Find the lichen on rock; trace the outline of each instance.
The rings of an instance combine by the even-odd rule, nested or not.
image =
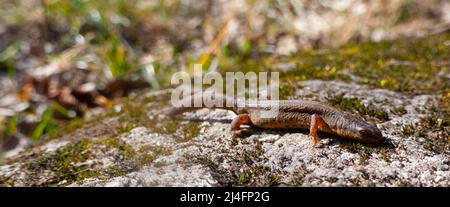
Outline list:
[[[158,116],[162,108],[169,107],[170,90],[142,92],[119,103],[110,111],[82,123],[76,123],[60,136],[52,137],[6,160],[0,167],[0,186],[7,186],[450,186],[450,153],[448,101],[449,87],[448,67],[441,63],[449,56],[448,35],[440,35],[412,41],[408,40],[352,45],[324,51],[308,51],[282,58],[266,58],[258,68],[262,70],[268,63],[284,67],[282,93],[284,99],[303,99],[323,102],[358,115],[378,126],[390,142],[380,146],[370,146],[344,140],[331,135],[321,134],[322,140],[319,148],[312,148],[312,141],[306,130],[265,130],[255,129],[252,135],[243,139],[232,138],[229,124],[236,115],[229,111],[204,109],[186,113],[174,119]],[[258,63],[250,60],[242,63],[241,68]],[[441,45],[433,50],[433,45]]]

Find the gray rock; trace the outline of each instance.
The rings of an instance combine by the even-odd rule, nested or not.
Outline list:
[[[69,163],[74,166],[95,166],[100,173],[81,179],[50,182],[58,172],[42,170],[38,172],[32,172],[34,168],[27,167],[30,161],[46,154],[59,153],[58,149],[66,147],[80,139],[76,138],[53,140],[23,152],[0,167],[0,175],[3,185],[27,186],[33,185],[104,186],[219,186],[223,185],[246,186],[270,186],[274,185],[295,186],[450,186],[450,153],[447,147],[440,151],[427,147],[429,129],[420,128],[423,118],[429,115],[438,102],[437,95],[422,95],[416,96],[354,84],[335,81],[325,81],[314,80],[301,82],[302,88],[291,98],[301,98],[326,102],[330,96],[342,93],[349,98],[356,98],[366,105],[388,113],[390,120],[377,122],[378,127],[391,142],[390,146],[375,147],[346,142],[329,135],[322,135],[321,147],[312,148],[312,140],[305,131],[254,130],[254,134],[244,139],[232,139],[229,123],[235,115],[230,111],[205,109],[184,114],[180,125],[197,122],[201,132],[186,141],[178,141],[175,133],[158,133],[144,125],[118,135],[120,146],[129,146],[132,155],[110,147],[94,142],[95,149],[87,151],[96,155],[78,163]],[[106,170],[116,166],[133,166],[114,174]],[[413,127],[414,132],[407,134],[401,128],[408,125]],[[406,110],[402,114],[394,113],[400,105]],[[161,109],[147,111],[148,116],[154,116]],[[154,92],[146,95],[148,97],[161,95]],[[31,179],[40,179],[40,182],[30,182]],[[442,133],[448,133],[448,128],[444,128]]]

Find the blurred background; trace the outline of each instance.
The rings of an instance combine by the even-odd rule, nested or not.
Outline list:
[[[313,0],[296,1],[216,0],[195,1],[191,0],[106,0],[102,1],[86,0],[0,0],[0,140],[2,154],[12,154],[21,147],[38,142],[45,137],[49,139],[59,137],[61,128],[76,127],[84,118],[113,107],[114,103],[134,91],[143,89],[156,90],[167,88],[172,74],[181,70],[190,71],[190,66],[195,63],[203,63],[206,71],[241,70],[233,66],[244,62],[246,66],[262,67],[253,63],[263,57],[284,57],[295,56],[298,52],[340,47],[345,44],[357,44],[369,41],[377,42],[405,37],[420,37],[441,33],[450,30],[450,1],[442,0]]]

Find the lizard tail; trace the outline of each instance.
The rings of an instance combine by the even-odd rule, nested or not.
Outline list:
[[[198,108],[192,107],[173,107],[169,108],[163,109],[162,114],[166,115],[167,116],[171,116],[169,117],[175,116],[181,114],[185,112],[194,111],[202,108],[196,107]]]
[[[228,98],[222,94],[214,94],[214,99],[215,100],[209,99],[205,99],[202,97],[213,95],[212,93],[204,92],[203,95],[199,95],[197,96],[193,95],[185,98],[181,101],[181,106],[174,107],[168,108],[163,110],[162,113],[167,116],[175,116],[182,113],[187,112],[198,110],[204,108],[219,109],[223,109],[235,111],[236,107],[236,102],[234,98]],[[199,102],[202,105],[198,105]],[[197,103],[197,105],[194,104]]]

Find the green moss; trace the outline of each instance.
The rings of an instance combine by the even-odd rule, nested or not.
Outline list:
[[[129,172],[133,169],[125,163],[130,162],[135,153],[133,149],[119,139],[113,138],[102,138],[93,140],[87,139],[81,140],[63,147],[54,152],[41,154],[25,166],[27,170],[38,175],[46,171],[50,171],[52,172],[49,177],[42,181],[30,181],[31,185],[42,186],[67,185],[76,182],[80,183],[87,178],[103,176],[112,176]],[[113,149],[117,150],[114,156],[114,162],[121,163],[109,169],[105,169],[101,167],[101,163],[96,163],[95,158],[101,154],[109,153]]]
[[[327,177],[324,179],[330,183],[336,183],[338,179],[339,178],[333,177]]]
[[[89,170],[89,167],[85,165],[76,165],[77,163],[81,163],[87,161],[93,154],[88,150],[92,145],[92,143],[86,139],[73,144],[63,147],[55,152],[56,153],[47,154],[42,157],[38,159],[36,163],[31,163],[29,167],[32,171],[51,170],[56,174],[48,184],[57,184],[62,181],[66,181],[66,183],[71,183],[78,180],[85,178],[93,172]]]
[[[193,121],[184,121],[181,119],[153,116],[151,116],[146,112],[160,108],[168,107],[169,97],[170,93],[165,94],[160,96],[147,96],[143,98],[134,98],[126,101],[122,108],[122,112],[119,116],[120,127],[117,129],[117,133],[127,132],[136,127],[143,126],[156,133],[163,134],[170,134],[176,136],[177,141],[183,142],[188,141],[200,134],[199,122]]]
[[[154,161],[157,157],[155,155],[151,154],[144,154],[140,155],[139,159],[139,163],[144,164],[150,163]]]
[[[239,141],[237,136],[232,136],[231,140],[230,147],[232,147],[232,148],[238,145],[239,142],[237,141]]]
[[[199,121],[191,121],[189,120],[185,121],[181,119],[173,118],[163,118],[156,117],[146,120],[145,126],[151,130],[156,133],[163,134],[169,134],[174,135],[178,142],[185,142],[190,140],[193,138],[198,136],[200,132]]]
[[[279,88],[279,99],[281,100],[285,100],[289,98],[290,96],[294,95],[296,91],[295,87],[294,87],[290,85],[281,85]]]
[[[417,135],[425,138],[424,148],[437,153],[445,153],[449,154],[450,150],[450,131],[448,130],[449,124],[448,119],[448,115],[444,112],[439,112],[428,115],[422,119],[417,128]]]
[[[294,186],[302,186],[304,182],[304,176],[293,175],[295,176],[291,179],[293,180],[291,181]]]
[[[244,144],[241,142],[235,147],[241,147],[244,145],[249,145],[252,147],[239,150],[223,151],[224,158],[223,156],[213,158],[209,157],[204,157],[196,158],[200,163],[209,168],[215,174],[213,174],[219,182],[219,185],[226,186],[276,186],[280,184],[281,179],[280,172],[272,170],[270,167],[262,164],[268,160],[264,155],[264,150],[261,142],[255,139],[253,143]],[[226,158],[232,167],[224,169],[219,163],[223,162]]]
[[[379,150],[379,152],[383,159],[384,160],[387,162],[390,162],[390,157],[389,153],[390,155],[390,150],[385,149],[387,148],[383,148]]]
[[[391,146],[366,146],[360,143],[357,143],[348,141],[344,141],[339,145],[346,150],[351,153],[358,153],[359,155],[359,163],[363,165],[369,164],[368,163],[368,161],[374,153],[379,154],[385,162],[390,162],[390,154],[394,152],[394,148]]]
[[[161,120],[154,120],[158,123],[155,124],[157,125],[161,124],[161,127],[155,127],[153,130],[158,133],[165,134],[175,134],[173,133],[177,132],[178,128],[181,127],[181,122],[178,118],[177,120],[173,120],[165,121],[161,122]]]
[[[448,46],[444,46],[444,42],[449,39],[450,34],[442,34],[416,39],[411,39],[407,38],[391,41],[385,41],[377,43],[366,43],[359,45],[355,45],[360,51],[356,53],[346,53],[345,51],[352,48],[350,45],[339,48],[336,52],[340,53],[343,63],[347,62],[352,64],[352,71],[357,75],[363,78],[363,82],[377,87],[400,91],[405,91],[415,93],[426,93],[442,89],[446,85],[445,80],[441,79],[437,74],[441,72],[449,71],[447,67],[438,66],[434,63],[444,62],[449,55]],[[442,45],[444,49],[438,49],[437,45]]]
[[[172,149],[165,147],[161,146],[157,146],[145,145],[138,150],[138,156],[139,162],[141,166],[145,164],[153,162],[155,159],[161,156],[167,156],[171,154],[172,153]]]
[[[254,150],[255,155],[260,156],[264,154],[263,146],[261,141],[257,140],[254,140],[255,148],[255,152]]]
[[[403,115],[407,113],[407,111],[404,106],[397,106],[399,107],[395,107],[393,113],[397,114],[398,115]]]
[[[61,136],[65,134],[71,133],[80,128],[84,125],[84,120],[81,118],[77,118],[72,120],[65,126],[63,130],[58,132],[57,137]]]
[[[269,167],[266,167],[258,165],[252,165],[251,167],[243,169],[242,173],[238,173],[239,177],[238,181],[232,185],[241,186],[274,186],[279,185],[279,182],[281,178],[277,175],[271,172]]]
[[[272,187],[280,185],[281,177],[282,176],[276,175],[270,175],[269,177],[268,186]]]
[[[8,177],[2,176],[0,174],[0,187],[13,187],[15,182],[13,179],[9,179]]]
[[[402,131],[405,136],[408,136],[414,134],[415,131],[414,126],[410,125],[405,125],[402,127]]]
[[[96,116],[87,121],[83,122],[81,119],[75,120],[68,125],[66,129],[60,131],[56,137],[57,137],[69,134],[79,128],[85,127],[84,131],[88,132],[91,125],[100,126],[102,131],[105,126],[104,130],[109,132],[114,136],[123,133],[128,132],[132,129],[138,127],[143,126],[147,127],[157,133],[172,134],[178,130],[190,138],[197,136],[200,130],[197,123],[181,124],[181,120],[163,119],[155,118],[150,116],[145,112],[153,110],[156,108],[165,106],[165,101],[159,99],[163,96],[154,99],[152,95],[147,97],[129,98],[120,102],[121,110],[117,111],[111,109],[106,112]],[[110,117],[114,117],[118,120],[113,119],[103,126],[97,124]],[[153,104],[145,104],[143,100],[151,102]]]
[[[257,57],[252,57],[223,60],[220,67],[223,72],[230,71],[240,71],[244,72],[253,71],[277,71],[276,65],[279,63],[294,63],[298,66],[291,70],[280,73],[281,81],[292,80],[291,81],[312,79],[349,81],[351,78],[346,73],[358,76],[358,82],[361,84],[367,84],[375,87],[418,94],[432,93],[444,90],[450,87],[448,81],[439,73],[448,73],[449,69],[446,63],[450,54],[450,47],[447,42],[450,38],[450,34],[446,33],[419,38],[406,38],[387,41],[349,44],[336,48],[316,50],[301,51],[291,56],[286,56],[280,57],[268,55],[261,55]]]
[[[134,123],[130,123],[124,122],[126,123],[122,123],[116,131],[116,132],[120,134],[128,132],[134,128],[136,128],[136,125]]]
[[[370,159],[370,155],[365,152],[367,151],[363,151],[363,153],[361,153],[359,159],[359,163],[362,165],[367,165],[368,163],[368,159]]]
[[[356,98],[346,98],[344,94],[338,94],[338,95],[328,98],[328,102],[332,105],[342,110],[357,113],[362,116],[367,116],[376,118],[381,121],[387,121],[389,120],[389,116],[387,112],[374,108],[365,106],[363,103]]]
[[[353,142],[348,141],[348,142],[345,141],[341,143],[340,146],[349,152],[353,153],[357,153],[362,149],[363,149],[364,146],[363,145],[359,143]]]
[[[440,129],[438,128],[443,128],[442,121],[440,121],[444,119],[437,114],[432,114],[434,115],[429,115],[423,118],[422,117],[421,123],[424,127],[429,128],[435,128]]]
[[[350,179],[350,182],[355,186],[360,186],[360,179],[356,178],[352,178],[354,179]]]
[[[198,158],[199,162],[203,165],[207,167],[214,172],[216,172],[218,168],[218,164],[211,158],[209,157],[205,157],[203,158]],[[186,157],[187,160],[189,160],[195,157]]]
[[[121,139],[117,138],[101,138],[94,140],[91,142],[97,145],[97,147],[101,147],[102,151],[105,152],[106,152],[111,149],[118,149],[120,153],[119,155],[122,155],[128,157],[132,157],[136,155],[136,153],[131,146],[122,141]],[[105,145],[105,147],[102,147],[102,145]]]
[[[448,114],[450,114],[450,87],[448,87],[442,92],[441,97],[441,102],[440,100],[442,107],[443,105],[443,111]],[[450,116],[448,116],[446,120],[447,123],[450,123]]]
[[[184,128],[185,132],[185,136],[184,137],[189,139],[187,140],[189,140],[194,137],[197,137],[200,133],[200,128],[198,123],[188,123],[190,124],[186,124]],[[185,140],[187,141],[186,138]]]
[[[91,123],[99,126],[98,122],[110,117],[117,117],[104,126],[108,128],[104,130],[110,132],[115,135],[127,132],[136,127],[144,126],[152,131],[157,133],[174,135],[177,141],[183,142],[188,141],[200,133],[199,122],[184,121],[180,119],[174,119],[154,117],[148,115],[147,111],[154,110],[154,107],[166,107],[167,94],[160,96],[138,96],[120,101],[121,111],[110,110],[103,115],[96,117],[85,123],[77,121],[73,128],[77,126],[90,126]],[[68,183],[96,175],[95,173],[113,176],[119,175],[128,172],[129,169],[135,169],[152,162],[157,158],[171,153],[171,149],[152,146],[140,148],[136,153],[132,148],[116,138],[99,138],[86,142],[94,145],[104,151],[114,148],[119,150],[120,154],[118,162],[123,162],[128,163],[124,167],[116,166],[97,172],[88,171],[75,178],[68,179]],[[80,169],[67,169],[67,171],[77,171]],[[55,177],[55,180],[60,180],[66,177],[61,175],[61,179]],[[70,156],[66,159],[70,160],[74,157]],[[56,159],[55,157],[50,157],[51,160]],[[88,154],[88,157],[94,154]],[[88,135],[89,128],[86,132]],[[68,172],[63,175],[72,173]]]
[[[161,161],[154,163],[154,165],[153,166],[157,168],[160,168],[167,165],[167,162],[163,161]]]

